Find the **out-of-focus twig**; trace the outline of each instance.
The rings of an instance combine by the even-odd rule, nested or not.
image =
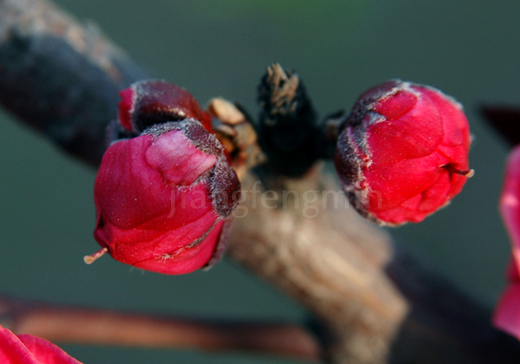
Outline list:
[[[217,321],[153,316],[140,314],[122,313],[102,310],[75,308],[0,297],[0,323],[18,334],[25,333],[45,338],[53,342],[62,343],[126,346],[149,348],[177,348],[210,351],[238,351],[268,355],[274,355],[303,360],[318,360],[319,346],[314,337],[298,325],[273,323]]]

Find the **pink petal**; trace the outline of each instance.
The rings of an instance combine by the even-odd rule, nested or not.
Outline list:
[[[30,350],[37,359],[39,363],[44,364],[82,364],[80,362],[70,356],[58,347],[55,345],[41,338],[30,335],[19,335],[20,339],[27,348],[29,350]]]
[[[520,186],[520,146],[516,146],[511,152],[507,160],[506,167],[505,182],[499,204],[499,208],[505,225],[514,248],[520,249],[520,202],[519,198]]]
[[[5,329],[0,326],[0,363],[5,364],[82,364],[80,362],[71,357],[58,347],[51,343],[43,339],[29,335],[16,335],[9,330]]]
[[[495,326],[500,329],[519,339],[520,341],[520,282],[509,283],[505,291],[502,295],[496,308],[492,321]]]
[[[507,231],[510,237],[512,248],[512,260],[507,271],[507,277],[509,282],[495,309],[494,317],[492,321],[495,326],[516,337],[520,340],[520,231],[520,216],[519,212],[520,204],[519,198],[520,178],[520,146],[516,146],[511,152],[507,160],[506,167],[505,182],[499,204],[499,208]]]
[[[167,183],[180,186],[189,185],[215,165],[216,161],[216,157],[210,154],[205,153],[195,147],[191,141],[179,130],[173,130],[162,135],[153,142],[146,151],[146,160],[149,165],[160,172],[162,177]]]
[[[36,358],[25,346],[17,336],[9,330],[0,327],[0,363],[11,364],[41,364]]]

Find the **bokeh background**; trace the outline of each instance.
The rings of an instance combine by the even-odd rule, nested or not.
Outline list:
[[[255,90],[258,79],[271,62],[279,62],[285,67],[295,69],[303,79],[321,115],[343,108],[350,108],[359,93],[392,77],[432,85],[455,97],[465,106],[474,137],[470,160],[476,174],[450,206],[417,225],[408,225],[392,231],[394,236],[422,254],[464,290],[492,306],[503,286],[503,270],[508,259],[509,243],[496,209],[507,146],[485,123],[478,113],[478,106],[485,101],[520,105],[520,35],[518,19],[519,1],[453,0],[418,1],[404,0],[352,0],[348,1],[282,0],[206,0],[177,1],[173,0],[56,0],[58,4],[82,19],[95,23],[138,62],[157,76],[186,87],[203,104],[211,97],[220,96],[239,101],[252,113],[256,113]],[[106,257],[87,267],[81,258],[99,249],[91,236],[95,217],[91,191],[96,173],[64,154],[0,110],[0,242],[1,292],[30,298],[70,304],[171,315],[297,321],[304,320],[305,312],[298,306],[230,261],[225,261],[206,273],[200,272],[185,276],[164,276],[131,268]],[[65,350],[85,363],[293,363],[286,360],[240,355],[66,345]]]

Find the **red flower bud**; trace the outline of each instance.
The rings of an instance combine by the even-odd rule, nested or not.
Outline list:
[[[26,334],[17,336],[9,330],[0,326],[0,363],[11,364],[9,363],[24,364],[82,364],[68,355],[58,347],[47,341],[38,337]]]
[[[183,120],[187,118],[191,118],[200,121],[207,130],[211,131],[211,118],[209,114],[201,109],[198,103],[190,93],[184,89],[176,85],[162,81],[152,80],[145,80],[134,83],[128,88],[120,92],[121,100],[119,104],[119,122],[124,129],[138,134],[153,125],[166,122]]]
[[[499,204],[500,212],[511,241],[513,258],[507,271],[508,284],[495,310],[493,318],[493,324],[502,330],[516,337],[520,340],[520,146],[517,146],[511,153],[507,161],[504,185]]]
[[[466,181],[473,173],[468,164],[468,155],[470,143],[469,125],[460,104],[438,90],[393,79],[365,92],[357,101],[343,127],[337,142],[335,162],[337,171],[343,186],[351,201],[361,214],[383,224],[397,225],[407,222],[418,222],[445,205],[460,192]]]
[[[167,274],[181,274],[193,271],[204,266],[223,249],[217,245],[222,241],[224,218],[230,214],[237,204],[240,185],[235,173],[226,161],[222,146],[215,136],[207,131],[198,121],[187,119],[182,121],[164,123],[153,126],[137,137],[114,142],[106,152],[96,178],[94,194],[97,213],[97,224],[94,236],[103,249],[98,253],[86,258],[91,261],[106,250],[116,260],[144,269]]]

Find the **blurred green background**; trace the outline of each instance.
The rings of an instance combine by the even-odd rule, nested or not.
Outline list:
[[[503,270],[508,259],[509,243],[496,210],[507,147],[485,124],[476,111],[480,102],[520,103],[520,35],[518,19],[520,1],[453,0],[419,1],[394,0],[316,1],[306,0],[278,1],[72,0],[58,0],[58,4],[81,18],[95,23],[138,62],[154,74],[187,88],[203,104],[211,97],[220,96],[239,101],[252,113],[256,113],[255,92],[257,81],[269,64],[275,61],[300,73],[321,116],[341,108],[350,108],[359,93],[392,77],[432,85],[457,98],[465,107],[475,137],[470,158],[476,174],[450,206],[417,225],[408,225],[392,231],[394,236],[420,251],[466,291],[491,305],[503,287]],[[295,304],[228,260],[206,273],[199,272],[185,276],[163,276],[130,268],[105,256],[90,267],[83,263],[82,257],[99,249],[92,237],[94,218],[92,191],[95,172],[59,152],[53,146],[0,110],[0,167],[2,171],[0,194],[0,263],[1,269],[0,291],[25,297],[63,303],[173,315],[201,315],[212,318],[304,320],[305,312]],[[65,350],[85,363],[287,363],[291,361],[242,355],[210,354],[180,351],[104,348],[66,345]]]

